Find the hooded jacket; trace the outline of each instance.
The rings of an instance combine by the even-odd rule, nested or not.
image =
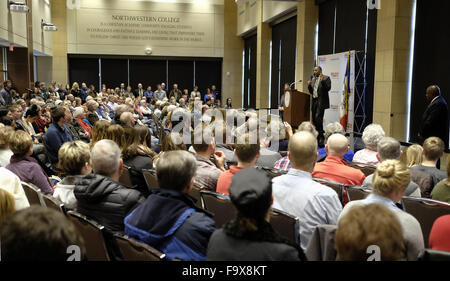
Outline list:
[[[166,189],[154,189],[145,202],[125,218],[125,234],[151,246],[166,254],[169,260],[177,259],[199,261],[205,260],[209,239],[216,227],[210,213],[200,208],[195,205],[195,199],[186,194],[177,191]]]
[[[89,174],[79,179],[75,184],[74,194],[77,200],[77,211],[101,224],[111,231],[116,232],[124,232],[124,227],[123,220],[136,207],[145,200],[139,191],[133,189],[129,189],[108,177],[96,174]]]

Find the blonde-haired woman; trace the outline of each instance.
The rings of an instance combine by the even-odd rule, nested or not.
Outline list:
[[[110,124],[110,122],[105,120],[99,120],[101,121],[97,121],[92,129],[92,140],[91,138],[90,148],[92,149],[97,142],[103,139],[107,138],[107,129],[109,128]]]
[[[402,226],[405,249],[404,257],[408,260],[416,260],[419,254],[424,248],[424,240],[420,224],[414,217],[397,207],[396,203],[401,200],[410,181],[410,172],[405,165],[398,160],[386,160],[379,164],[374,174],[372,192],[365,200],[352,201],[345,206],[340,216],[339,220],[345,216],[353,207],[369,204],[380,204],[385,206],[393,212],[399,220]]]
[[[10,215],[15,212],[15,200],[13,195],[7,191],[3,189],[0,188],[0,223],[1,223]]]
[[[411,167],[416,166],[421,164],[423,160],[423,150],[422,146],[418,145],[419,144],[415,144],[407,148],[406,153],[406,163],[407,167]]]
[[[75,184],[80,180],[82,176],[92,173],[89,145],[81,141],[75,141],[73,142],[67,142],[61,146],[58,152],[58,162],[57,166],[64,176],[63,180],[56,185],[53,196],[63,202],[66,208],[72,209],[76,208],[77,201],[74,195]]]

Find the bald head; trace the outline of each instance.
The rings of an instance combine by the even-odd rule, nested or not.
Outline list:
[[[329,156],[333,156],[341,158],[347,153],[348,149],[348,144],[349,146],[348,140],[344,135],[340,134],[332,134],[328,139],[326,147],[327,153]]]
[[[440,90],[438,86],[436,85],[431,85],[433,86],[429,86],[426,91],[426,97],[429,102],[430,102],[436,97],[440,95]]]
[[[291,162],[292,167],[295,169],[303,170],[311,172],[313,170],[317,157],[317,140],[312,133],[306,131],[302,131],[295,134],[290,138],[289,143],[289,158]]]

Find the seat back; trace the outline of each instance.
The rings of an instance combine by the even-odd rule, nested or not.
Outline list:
[[[426,249],[420,253],[418,259],[420,261],[450,261],[450,252],[440,251],[428,249]]]
[[[358,186],[345,186],[346,193],[348,200],[348,201],[352,201],[361,200],[365,199],[371,192],[370,190],[364,189],[362,187]]]
[[[64,203],[50,195],[42,195],[43,199],[46,206],[46,207],[51,208],[60,212],[65,213]]]
[[[299,228],[299,220],[298,218],[280,210],[276,209],[272,209],[272,211],[270,219],[270,223],[274,229],[281,235],[292,242],[300,245]]]
[[[214,214],[214,218],[213,218],[216,223],[216,228],[220,228],[226,223],[235,218],[236,214],[236,210],[234,206],[230,200],[228,196],[221,194],[209,191],[200,191],[204,204],[204,208]]]
[[[429,199],[410,197],[403,197],[402,202],[405,211],[415,217],[419,221],[423,234],[425,247],[428,247],[429,237],[430,232],[434,223],[436,219],[442,216],[450,214],[450,204],[442,202]]]
[[[123,168],[122,173],[119,179],[119,182],[124,186],[128,188],[132,188],[133,186],[131,179],[131,175],[129,170],[130,168],[124,165]]]
[[[201,208],[204,209],[205,209],[204,203],[203,199],[201,195],[201,191],[198,187],[194,186],[193,187],[189,193],[189,195],[196,199],[197,200],[196,205]]]
[[[86,258],[90,261],[108,261],[110,260],[106,246],[105,241],[104,234],[105,228],[101,225],[94,221],[87,218],[83,215],[77,212],[73,211],[68,211],[67,214],[68,218],[72,221],[79,232],[82,236],[85,243],[86,251]]]
[[[148,189],[151,190],[155,188],[159,188],[159,184],[156,175],[150,172],[150,171],[146,171],[143,173]]]
[[[124,261],[161,261],[165,259],[165,254],[164,254],[152,247],[146,244],[141,243],[134,240],[125,235],[115,234],[114,237],[122,255]]]
[[[42,194],[38,188],[32,184],[23,182],[21,183],[25,193],[30,205],[38,205],[45,206],[45,204],[42,198]]]
[[[357,169],[362,171],[366,177],[373,174],[375,172],[376,168],[375,166],[359,163],[353,162],[348,163],[349,166]]]

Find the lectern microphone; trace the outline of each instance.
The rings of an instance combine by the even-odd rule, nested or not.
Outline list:
[[[290,84],[290,88],[293,88],[291,87],[297,83],[300,83],[304,80],[300,80],[297,82],[294,81],[294,82]]]

